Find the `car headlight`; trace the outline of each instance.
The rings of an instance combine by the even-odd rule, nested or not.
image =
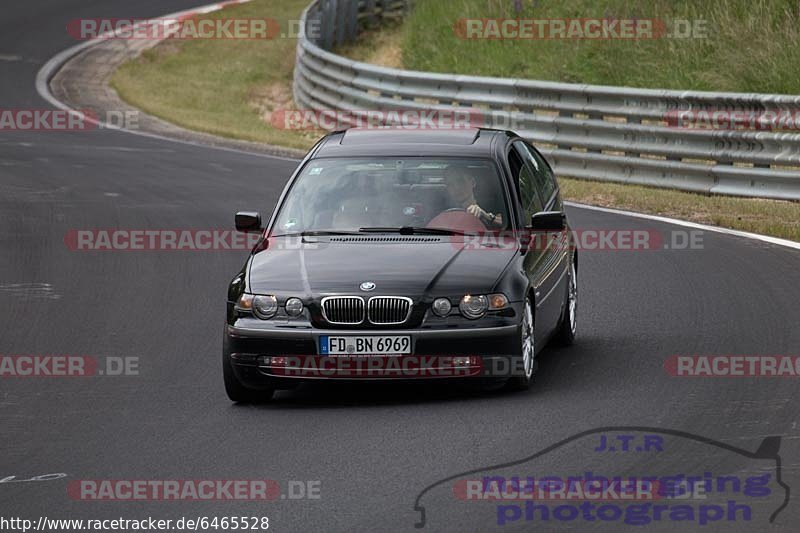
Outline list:
[[[462,315],[469,319],[477,319],[484,316],[489,306],[489,302],[487,297],[483,295],[471,295],[467,294],[460,300],[459,309]]]
[[[436,298],[432,304],[432,311],[438,316],[443,317],[447,316],[450,312],[452,307],[450,300],[447,298]]]
[[[497,293],[488,295],[465,295],[462,299],[459,305],[459,309],[462,315],[470,319],[477,319],[483,317],[488,310],[495,311],[507,308],[509,304],[508,300],[504,294]]]
[[[253,298],[252,307],[253,312],[258,318],[266,320],[274,317],[278,309],[277,299],[271,295],[258,295]]]
[[[286,300],[285,307],[286,312],[289,316],[296,317],[302,314],[304,306],[302,302],[299,298],[293,297]]]

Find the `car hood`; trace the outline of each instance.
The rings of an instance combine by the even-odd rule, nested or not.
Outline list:
[[[482,246],[467,246],[456,237],[426,237],[414,238],[377,238],[305,239],[301,241],[282,238],[271,238],[266,249],[253,255],[250,266],[249,285],[253,293],[294,293],[308,297],[329,294],[360,294],[359,284],[368,280],[377,286],[372,294],[401,295],[417,298],[428,295],[459,297],[466,292],[479,293],[490,292],[505,268],[519,249]]]

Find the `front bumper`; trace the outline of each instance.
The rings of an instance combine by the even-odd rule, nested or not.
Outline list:
[[[502,379],[521,372],[519,359],[520,335],[519,325],[508,319],[494,321],[493,325],[482,327],[435,329],[431,328],[372,330],[319,329],[308,327],[287,327],[261,322],[247,321],[243,324],[227,325],[225,329],[227,352],[235,375],[244,385],[255,388],[270,387],[281,388],[282,384],[304,380],[332,379],[337,380],[387,380],[433,378],[458,378],[473,377]],[[412,343],[412,354],[407,356],[382,356],[334,357],[319,355],[320,337],[328,335],[410,335]]]

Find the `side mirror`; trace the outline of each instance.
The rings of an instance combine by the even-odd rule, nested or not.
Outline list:
[[[535,232],[560,232],[566,230],[566,217],[563,212],[555,211],[547,211],[534,214],[531,218],[531,230]]]
[[[261,231],[262,229],[261,217],[259,212],[237,212],[235,216],[235,226],[237,231],[244,232],[252,232]]]

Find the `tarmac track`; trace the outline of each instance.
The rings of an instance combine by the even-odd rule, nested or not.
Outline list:
[[[139,358],[140,376],[61,379],[0,379],[0,480],[64,472],[68,477],[52,481],[0,483],[0,516],[67,518],[172,518],[206,516],[269,516],[274,531],[410,530],[419,518],[413,507],[417,494],[428,485],[460,472],[522,458],[580,431],[606,426],[651,426],[688,432],[754,451],[765,436],[781,436],[782,477],[789,486],[800,487],[798,472],[797,383],[796,379],[682,379],[664,372],[664,359],[673,354],[798,354],[800,346],[800,251],[715,233],[704,233],[702,251],[588,252],[581,255],[579,337],[575,347],[549,349],[543,354],[537,384],[529,393],[489,393],[431,383],[420,385],[307,386],[281,394],[273,405],[253,407],[230,404],[223,391],[219,360],[226,285],[245,260],[245,252],[73,252],[66,247],[63,236],[71,229],[113,228],[164,229],[231,227],[235,210],[250,208],[269,213],[295,163],[289,160],[217,150],[104,130],[89,132],[0,132],[0,354],[80,354]],[[5,4],[0,24],[0,108],[46,108],[33,86],[37,70],[53,55],[74,43],[64,30],[68,20],[81,17],[157,16],[198,4],[171,0],[121,1],[32,0]],[[320,500],[257,502],[77,502],[66,495],[67,482],[82,479],[260,479],[321,481]],[[570,207],[568,215],[574,228],[648,230],[669,234],[676,226]],[[430,529],[478,530],[471,506],[456,507],[442,495],[427,503]],[[800,512],[792,501],[773,523],[726,523],[725,531],[796,530]],[[693,461],[686,453],[661,457],[661,467],[683,470]],[[714,464],[715,471],[742,472],[742,457],[725,457]],[[558,473],[564,458],[543,456],[536,468]],[[557,527],[619,529],[613,524],[564,524]],[[446,509],[444,521],[433,522],[435,508]]]

